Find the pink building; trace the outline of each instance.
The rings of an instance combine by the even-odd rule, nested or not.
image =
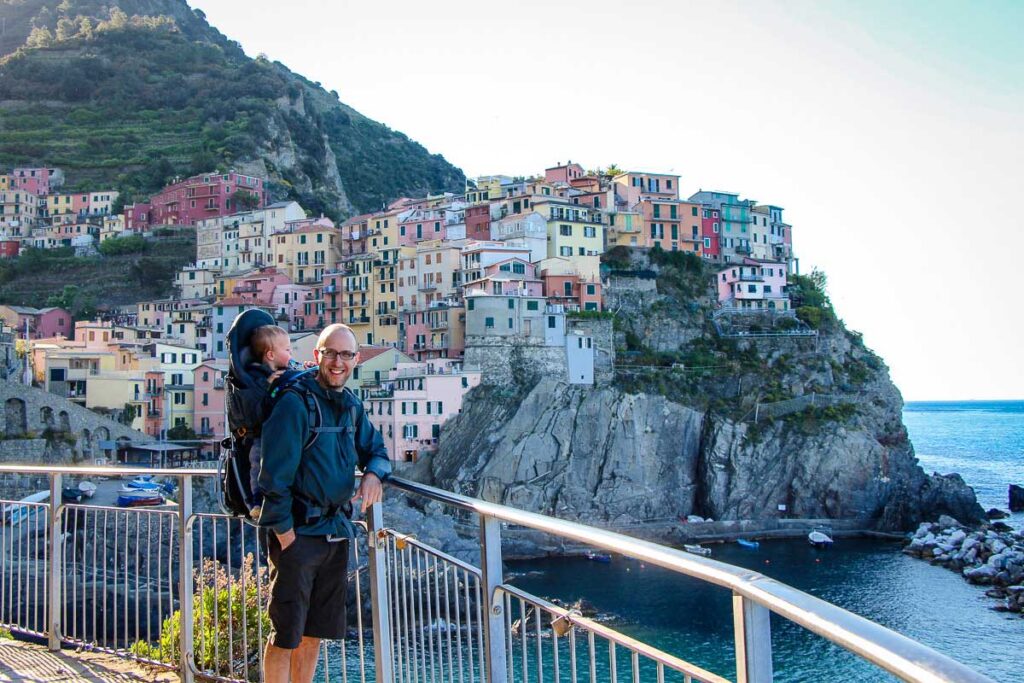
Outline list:
[[[14,258],[18,256],[20,251],[20,240],[0,240],[0,258]]]
[[[150,219],[153,206],[150,203],[141,202],[130,205],[124,207],[124,224],[126,230],[142,231],[148,228],[151,223]]]
[[[570,161],[564,165],[560,164],[550,168],[545,169],[545,182],[550,183],[554,183],[558,182],[565,183],[569,183],[574,180],[586,176],[585,170],[578,164],[574,163]]]
[[[701,222],[702,254],[704,259],[712,261],[720,261],[722,258],[720,239],[721,223],[718,209],[707,207],[703,207],[701,213]]]
[[[436,450],[442,426],[449,418],[461,412],[463,399],[466,393],[480,383],[480,372],[464,372],[458,362],[442,360],[428,363],[400,364],[378,390],[371,392],[365,402],[369,418],[382,434],[391,459],[401,461],[416,461],[421,455]]]
[[[399,224],[399,246],[411,246],[421,241],[432,240],[446,240],[445,218],[444,211],[415,209],[403,217]]]
[[[57,168],[34,168],[24,167],[14,169],[11,174],[17,181],[17,187],[39,195],[49,194],[54,190],[62,186],[64,182],[64,174],[62,170]]]
[[[453,359],[460,359],[464,356],[465,342],[465,309],[463,305],[451,306],[441,304],[422,310],[409,310],[401,312],[403,335],[400,347],[405,353],[419,361],[448,358]]]
[[[754,260],[748,258],[719,272],[716,277],[719,306],[730,308],[779,310],[790,310],[790,304],[787,292],[787,275],[786,264],[779,262]]]
[[[266,195],[263,179],[232,172],[224,174],[213,173],[197,175],[169,185],[150,199],[148,212],[142,210],[143,205],[133,205],[125,208],[125,229],[142,230],[154,225],[195,225],[201,219],[230,215],[239,211],[252,208],[263,208],[266,204]],[[139,220],[143,213],[147,215],[144,223]],[[244,195],[249,195],[244,201],[240,198]]]
[[[466,238],[472,240],[490,240],[490,207],[488,203],[467,207],[465,211],[466,233]]]
[[[226,436],[224,383],[228,367],[227,361],[206,361],[195,368],[194,377],[194,409],[193,424],[196,432],[203,441],[218,442]]]
[[[73,320],[70,312],[62,308],[53,307],[40,309],[30,307],[6,305],[0,305],[0,318],[11,327],[15,328],[17,336],[24,337],[27,323],[29,335],[31,339],[43,339],[61,336],[67,339],[71,339],[73,335]]]
[[[161,437],[163,427],[163,415],[165,396],[164,388],[165,380],[165,373],[160,369],[148,371],[144,374],[145,384],[145,397],[146,401],[143,432],[155,438]]]
[[[588,280],[576,274],[550,274],[546,271],[541,274],[543,285],[543,296],[547,298],[549,303],[561,305],[568,310],[597,311],[602,310],[602,285],[600,279]]]

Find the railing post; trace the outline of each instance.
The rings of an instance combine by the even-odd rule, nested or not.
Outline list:
[[[770,613],[768,609],[740,595],[733,593],[733,606],[737,683],[770,683],[773,679],[773,670],[770,622]]]
[[[376,683],[394,683],[394,660],[391,638],[390,615],[390,598],[388,587],[386,540],[381,503],[374,503],[367,516],[368,528],[368,561],[372,614],[375,672]]]
[[[481,607],[484,612],[483,625],[485,632],[485,652],[486,674],[488,683],[505,683],[507,676],[504,606],[497,589],[503,582],[500,525],[500,521],[490,516],[480,516],[480,540],[483,598],[484,603]]]
[[[181,480],[181,486],[178,503],[179,543],[179,583],[180,639],[180,680],[184,683],[192,683],[194,679],[193,668],[194,627],[193,616],[193,553],[190,521],[193,507],[192,490],[192,474],[183,474]]]
[[[62,496],[62,474],[53,472],[50,476],[49,541],[49,575],[48,598],[49,604],[48,627],[48,648],[52,651],[59,651],[61,647],[61,623],[62,601],[61,585],[62,571],[62,519],[63,515]]]

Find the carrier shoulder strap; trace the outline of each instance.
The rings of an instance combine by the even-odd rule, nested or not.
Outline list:
[[[311,422],[310,434],[303,447],[303,451],[310,449],[316,442],[321,433],[340,433],[345,430],[345,426],[335,426],[331,427],[323,426],[323,416],[321,407],[311,391],[290,386],[287,390],[293,390],[301,395],[310,414]],[[351,427],[354,434],[357,429],[357,422],[356,418],[357,412],[356,406],[351,406],[349,411]]]

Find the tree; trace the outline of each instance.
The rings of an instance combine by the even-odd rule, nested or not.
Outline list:
[[[63,308],[70,311],[73,307],[79,291],[78,287],[74,285],[65,285],[61,293],[52,295],[46,301],[46,307],[54,307]]]
[[[48,28],[42,27],[37,27],[32,30],[27,39],[26,45],[31,48],[44,48],[52,45],[54,39],[53,35]]]
[[[191,428],[186,425],[176,425],[168,430],[167,435],[168,440],[188,441],[197,440],[197,433]]]
[[[240,210],[251,210],[257,208],[259,205],[259,197],[256,195],[247,191],[239,190],[234,195],[237,206]]]
[[[75,37],[77,31],[74,20],[62,16],[57,22],[56,37],[57,41],[66,41]]]

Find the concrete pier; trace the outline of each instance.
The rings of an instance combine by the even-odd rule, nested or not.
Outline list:
[[[45,646],[13,640],[0,640],[0,682],[13,681],[32,683],[174,683],[180,679],[176,672],[151,667],[105,653],[69,650],[50,652]]]

